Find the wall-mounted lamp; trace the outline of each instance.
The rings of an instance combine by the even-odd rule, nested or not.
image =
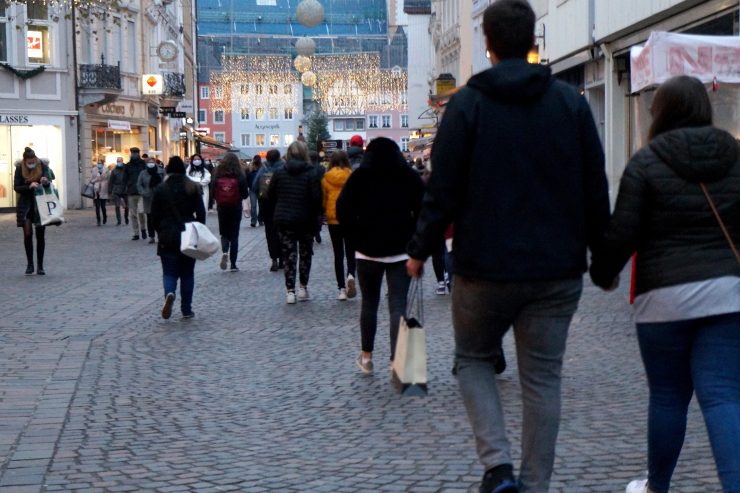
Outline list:
[[[187,124],[192,125],[194,123],[194,119],[191,117],[187,117],[185,121],[186,123]]]

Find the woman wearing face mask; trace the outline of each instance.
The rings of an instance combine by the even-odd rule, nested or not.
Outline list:
[[[124,209],[124,214],[125,224],[129,224],[129,212],[126,191],[126,184],[125,177],[124,162],[122,157],[118,157],[116,161],[115,167],[110,174],[108,185],[108,190],[109,196],[112,196],[114,205],[117,222],[118,227],[121,225],[121,213],[120,209],[122,205]]]
[[[108,185],[110,177],[110,172],[104,165],[103,159],[100,159],[91,174],[91,182],[94,187],[94,202],[97,222],[97,226],[101,226],[101,211],[102,213],[102,224],[107,224],[107,214],[106,205],[109,194],[109,189]]]
[[[150,245],[155,243],[155,230],[152,218],[152,199],[154,194],[154,190],[162,181],[157,168],[156,162],[154,158],[148,158],[146,165],[146,169],[141,172],[138,179],[137,186],[139,194],[143,199],[144,208],[147,218],[147,225],[146,230],[142,224],[142,239],[146,239],[148,230],[149,240]]]
[[[207,210],[210,199],[210,192],[209,185],[211,181],[211,174],[206,167],[202,156],[198,154],[191,155],[190,164],[187,168],[186,176],[195,182],[201,185],[203,192],[203,199],[205,207]]]
[[[33,232],[35,228],[37,244],[37,275],[44,275],[43,262],[45,246],[45,226],[41,226],[35,198],[35,192],[38,187],[49,187],[55,177],[46,160],[40,160],[31,148],[25,147],[22,160],[16,162],[16,169],[14,179],[14,190],[18,193],[17,212],[17,226],[23,228],[24,238],[24,244],[27,260],[27,268],[24,274],[29,275],[34,274],[33,247]]]

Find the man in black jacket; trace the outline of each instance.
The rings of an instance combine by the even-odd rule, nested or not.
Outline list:
[[[144,209],[143,197],[139,194],[137,185],[139,174],[146,169],[146,163],[140,156],[140,149],[133,146],[130,150],[130,160],[124,168],[124,181],[126,189],[126,194],[128,198],[128,205],[131,212],[132,240],[139,240],[139,230],[141,227],[141,233],[146,240],[146,216]]]
[[[452,308],[456,342],[456,367],[462,394],[477,441],[478,455],[486,470],[480,491],[544,493],[549,489],[560,417],[560,376],[569,323],[580,299],[587,247],[594,247],[610,220],[603,152],[588,104],[575,88],[554,79],[548,67],[528,64],[525,57],[533,45],[535,15],[526,0],[497,0],[484,13],[484,32],[493,67],[475,76],[450,100],[433,146],[431,177],[416,232],[409,245],[408,273],[419,277],[422,267],[450,224],[454,223]],[[501,353],[501,339],[512,324],[516,341],[523,401],[522,461],[518,484],[514,479],[511,454],[495,377],[495,364]]]

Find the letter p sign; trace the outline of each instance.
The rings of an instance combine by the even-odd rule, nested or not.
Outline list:
[[[47,201],[46,203],[48,210],[48,212],[50,216],[53,215],[53,211],[57,208],[57,205],[55,201]]]

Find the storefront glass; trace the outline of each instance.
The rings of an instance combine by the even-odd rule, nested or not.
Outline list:
[[[95,163],[98,159],[103,158],[106,164],[110,165],[115,164],[117,157],[122,157],[128,161],[131,147],[138,147],[142,150],[141,135],[141,131],[139,127],[132,127],[131,130],[114,130],[107,127],[93,127],[92,132],[92,159]]]
[[[62,132],[59,126],[47,125],[17,126],[9,125],[0,125],[0,208],[15,207],[16,198],[13,189],[13,183],[15,171],[14,163],[22,158],[25,147],[31,147],[40,158],[49,160],[49,164],[56,177],[55,183],[64,204],[64,165],[62,157]]]

